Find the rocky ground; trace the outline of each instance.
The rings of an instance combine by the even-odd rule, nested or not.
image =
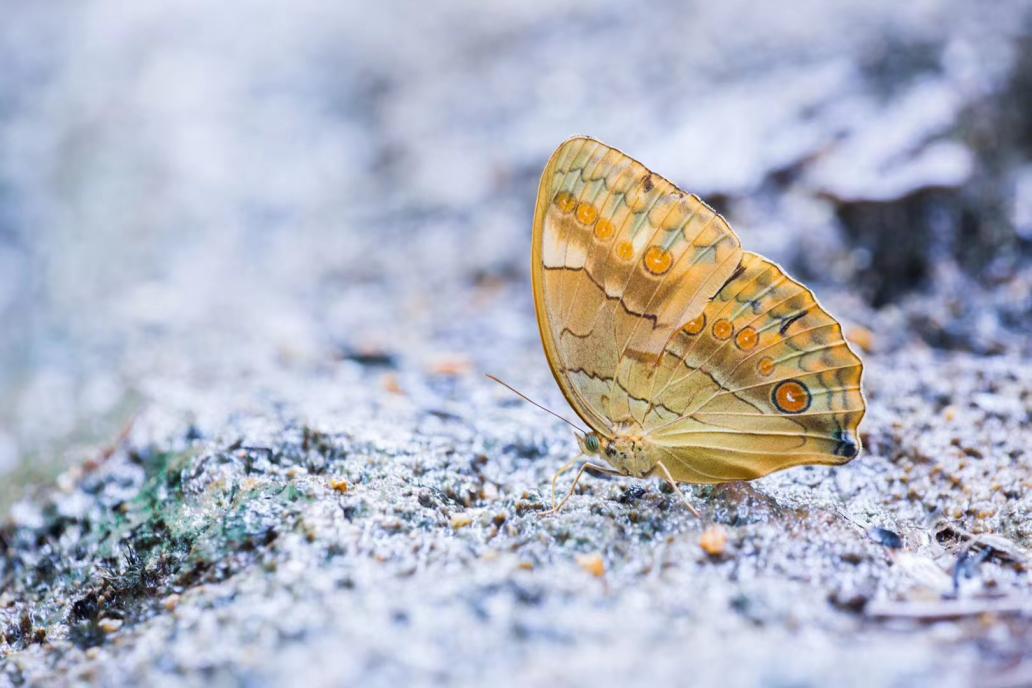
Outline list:
[[[612,683],[691,685],[1019,686],[1032,684],[1032,429],[1032,123],[1032,17],[1021,3],[1001,3],[991,15],[964,4],[800,3],[773,11],[738,3],[648,8],[593,3],[443,4],[396,13],[302,2],[291,7],[152,3],[116,14],[97,3],[6,7],[0,49],[0,339],[0,684],[606,685]],[[572,133],[589,133],[620,147],[722,209],[750,248],[775,258],[812,287],[863,353],[869,411],[861,429],[865,453],[844,468],[799,468],[751,483],[689,489],[699,520],[659,483],[588,476],[560,515],[545,515],[550,477],[577,449],[569,428],[483,377],[492,372],[554,409],[567,411],[540,351],[529,286],[529,224],[537,177],[554,145]]]

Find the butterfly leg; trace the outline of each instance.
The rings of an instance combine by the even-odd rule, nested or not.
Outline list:
[[[593,470],[605,474],[617,476],[623,476],[624,474],[609,468],[586,462],[581,465],[568,492],[558,504],[555,503],[555,488],[556,480],[561,474],[569,469],[577,461],[575,460],[563,466],[553,479],[553,509],[542,513],[542,515],[550,515],[557,514],[563,507],[572,495],[579,481],[586,470]]]
[[[563,465],[554,475],[551,482],[552,509],[548,513],[554,513],[558,511],[557,507],[556,488],[558,479],[565,473],[571,469],[578,463],[579,457],[578,457]],[[576,485],[576,479],[574,483]]]
[[[701,518],[700,514],[697,510],[691,503],[686,495],[673,478],[669,470],[661,460],[656,464],[661,471],[665,479],[670,485],[681,497],[688,510],[697,518]]]

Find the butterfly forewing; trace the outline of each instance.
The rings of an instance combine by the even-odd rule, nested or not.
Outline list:
[[[539,323],[548,359],[558,382],[577,413],[595,429],[612,428],[616,423],[643,420],[650,383],[641,364],[657,360],[668,338],[694,313],[701,312],[710,297],[733,272],[741,255],[740,243],[724,220],[696,197],[688,195],[617,150],[585,137],[564,142],[552,157],[542,177],[535,217],[533,270]]]

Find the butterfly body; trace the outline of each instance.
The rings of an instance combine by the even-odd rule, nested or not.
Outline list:
[[[564,141],[549,161],[542,176],[535,213],[532,261],[535,301],[545,353],[556,380],[571,406],[592,431],[580,440],[583,452],[604,459],[617,473],[637,477],[659,474],[680,482],[714,483],[755,478],[799,464],[842,464],[861,451],[857,428],[866,408],[861,389],[862,363],[844,340],[840,325],[818,304],[812,292],[767,259],[746,250],[725,220],[697,197],[686,193],[623,153],[585,136]]]

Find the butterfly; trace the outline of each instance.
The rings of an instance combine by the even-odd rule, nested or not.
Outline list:
[[[725,219],[696,196],[688,194],[619,150],[584,136],[567,139],[550,158],[541,177],[533,222],[532,277],[537,319],[547,361],[564,397],[590,430],[577,437],[582,455],[601,458],[607,465],[583,462],[574,480],[574,488],[585,469],[636,478],[659,477],[671,483],[717,483],[752,479],[801,464],[839,465],[854,459],[862,449],[857,429],[866,409],[862,388],[863,363],[845,340],[840,324],[819,305],[812,292],[767,258],[742,249],[740,240]],[[555,495],[556,480],[580,461],[579,457],[561,468],[552,480],[553,512],[561,508],[575,488],[557,505]]]

